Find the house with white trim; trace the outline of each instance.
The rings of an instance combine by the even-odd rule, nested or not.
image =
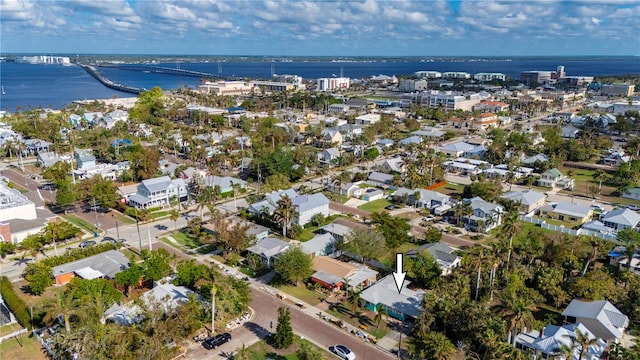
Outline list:
[[[629,325],[629,318],[607,300],[597,300],[591,301],[574,299],[561,314],[567,323],[581,323],[595,336],[609,342],[618,342],[624,335],[625,330]]]
[[[128,196],[127,201],[129,205],[138,209],[169,205],[171,200],[175,197],[179,201],[186,201],[188,197],[188,192],[186,184],[182,178],[172,179],[168,176],[161,177],[144,180],[137,186],[136,193]]]
[[[629,209],[624,208],[622,209],[615,209],[605,214],[601,219],[602,223],[607,227],[612,229],[616,232],[625,229],[636,229],[640,223],[640,215],[636,212]]]

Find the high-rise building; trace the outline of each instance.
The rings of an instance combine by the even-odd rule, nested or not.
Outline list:
[[[556,74],[556,79],[561,79],[565,77],[565,70],[564,66],[561,65],[557,67]]]

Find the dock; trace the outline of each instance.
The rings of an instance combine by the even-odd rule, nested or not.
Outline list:
[[[130,86],[116,83],[107,78],[102,74],[92,65],[77,64],[86,71],[93,77],[100,82],[105,86],[111,89],[124,92],[135,94],[139,94],[142,92],[147,91],[147,89]]]

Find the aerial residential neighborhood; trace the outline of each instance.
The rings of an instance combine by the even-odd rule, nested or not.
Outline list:
[[[80,101],[61,110],[39,109],[3,114],[0,141],[3,151],[0,215],[2,274],[1,319],[13,337],[30,331],[51,358],[192,358],[243,357],[245,347],[263,341],[282,351],[292,345],[285,337],[288,328],[300,337],[293,347],[321,356],[367,359],[636,359],[639,327],[640,169],[638,126],[640,104],[633,84],[591,77],[569,78],[559,66],[554,72],[523,72],[518,80],[498,73],[435,72],[427,69],[408,76],[378,74],[365,79],[333,78],[310,80],[280,74],[277,81],[206,81],[196,88],[165,91],[157,87],[142,92],[136,99]],[[117,338],[142,339],[129,349],[109,351],[97,345]],[[81,337],[89,339],[80,347],[74,342]]]

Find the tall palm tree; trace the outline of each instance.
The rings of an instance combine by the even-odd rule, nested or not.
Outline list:
[[[518,221],[518,212],[516,208],[509,209],[504,215],[501,228],[503,236],[507,236],[509,241],[509,245],[507,258],[506,265],[507,270],[509,269],[513,247],[513,239],[519,232],[520,228],[520,224]]]
[[[287,238],[287,230],[291,225],[293,218],[295,214],[295,209],[291,198],[285,194],[279,199],[277,204],[278,208],[275,210],[274,215],[276,220],[282,227],[282,232],[284,237]]]
[[[363,300],[361,296],[362,292],[363,291],[357,291],[353,292],[351,297],[350,300],[351,309],[354,316],[358,316],[359,315],[359,311],[358,310]]]
[[[578,356],[579,354],[578,360],[582,360],[585,354],[587,353],[590,346],[597,345],[599,341],[595,336],[591,337],[588,331],[583,332],[579,329],[576,329],[575,334],[569,336],[571,340],[572,346],[570,347],[578,349]]]
[[[537,309],[534,299],[520,296],[509,291],[501,293],[500,302],[496,307],[499,314],[507,321],[507,332],[508,330],[507,342],[515,342],[515,336],[518,330],[522,330],[526,327],[531,327],[535,322],[533,314]]]
[[[169,214],[169,219],[174,222],[174,231],[177,231],[177,220],[179,219],[180,215],[179,211],[175,209],[172,209]]]
[[[487,254],[485,249],[480,247],[476,247],[479,251],[474,251],[474,254],[469,254],[470,256],[465,260],[469,262],[468,263],[469,270],[473,270],[477,272],[476,286],[475,293],[475,301],[478,301],[479,295],[481,276],[482,269],[486,266],[489,267],[493,264],[490,254]]]

